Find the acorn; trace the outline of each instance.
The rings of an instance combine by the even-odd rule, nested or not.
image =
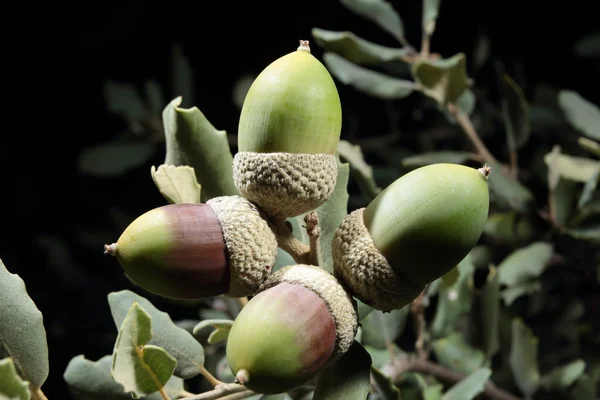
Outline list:
[[[487,179],[492,169],[487,166],[477,169],[457,164],[439,163],[418,168],[402,176],[386,188],[365,208],[357,209],[345,217],[334,233],[332,248],[334,263],[334,275],[347,286],[354,296],[373,308],[386,312],[404,307],[418,296],[428,283],[442,276],[461,261],[477,243],[483,231],[489,209],[489,192]]]
[[[339,283],[332,274],[317,266],[298,264],[284,267],[269,276],[260,287],[258,292],[239,313],[232,326],[227,340],[226,355],[229,366],[237,382],[258,393],[265,394],[283,393],[307,382],[320,370],[336,360],[348,350],[352,344],[358,328],[356,301]]]
[[[135,219],[123,232],[116,243],[105,245],[105,253],[115,256],[129,279],[137,285],[150,292],[163,297],[177,299],[199,299],[224,294],[231,297],[242,297],[252,295],[271,272],[277,255],[277,243],[274,233],[255,205],[240,196],[223,196],[210,199],[204,204],[171,204],[152,209]]]
[[[337,178],[337,160],[335,155],[341,132],[341,104],[335,83],[325,66],[310,53],[309,41],[301,41],[298,49],[274,61],[259,74],[252,84],[245,98],[240,115],[238,131],[238,151],[234,157],[233,164],[234,183],[242,195],[260,207],[267,215],[275,217],[293,217],[315,209],[327,200],[333,191]]]

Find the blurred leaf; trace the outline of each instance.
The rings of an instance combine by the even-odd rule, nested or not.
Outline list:
[[[440,364],[454,370],[465,374],[469,374],[475,371],[482,366],[485,360],[485,356],[483,352],[470,346],[464,339],[462,335],[456,331],[447,336],[436,340],[431,343],[433,352],[435,353],[436,358]]]
[[[535,232],[531,220],[526,216],[520,215],[514,211],[508,211],[506,212],[495,212],[489,215],[484,226],[483,234],[492,238],[502,243],[514,243],[527,242],[534,236]]]
[[[585,370],[587,364],[582,359],[578,359],[567,364],[553,369],[542,376],[541,383],[544,388],[549,391],[557,389],[563,391],[567,389],[576,381],[581,377]]]
[[[488,380],[492,372],[489,368],[481,368],[463,379],[450,388],[442,397],[442,400],[471,400],[481,393],[482,393]]]
[[[422,392],[422,396],[423,400],[440,400],[442,399],[442,395],[443,385],[439,384],[433,384],[435,385],[428,386],[424,388]]]
[[[381,349],[386,349],[388,344],[394,343],[398,337],[402,334],[406,326],[406,322],[409,312],[410,305],[386,313],[376,310],[373,311],[361,321],[362,331],[362,344]]]
[[[578,138],[578,142],[581,147],[586,150],[599,157],[600,157],[600,143],[582,136]]]
[[[164,164],[168,164],[177,166],[188,165],[194,169],[197,182],[202,186],[202,201],[205,202],[209,199],[220,196],[239,194],[233,182],[233,157],[230,150],[225,131],[216,130],[199,109],[195,107],[188,109],[179,108],[182,99],[178,96],[163,110],[163,118],[166,140],[166,156]]]
[[[277,250],[277,254],[275,264],[272,270],[272,272],[274,272],[286,266],[292,265],[296,264],[296,263],[292,256],[288,253],[282,249],[278,247]]]
[[[462,111],[465,115],[471,116],[473,113],[477,104],[477,100],[475,95],[473,91],[468,88],[459,96],[455,103],[458,109]],[[445,108],[441,108],[440,111],[446,118],[451,124],[456,125],[457,122],[454,116]]]
[[[513,374],[513,377],[517,385],[526,398],[530,398],[537,390],[541,381],[540,373],[538,369],[537,359],[538,353],[538,340],[520,318],[514,318],[512,322],[512,339],[509,359],[509,363]]]
[[[423,18],[422,22],[423,30],[427,36],[431,36],[435,30],[436,22],[438,16],[440,4],[440,0],[423,0]]]
[[[502,80],[503,92],[502,106],[507,138],[508,147],[510,152],[515,152],[528,142],[530,136],[529,115],[529,105],[521,89],[510,76],[504,75]]]
[[[359,145],[354,145],[345,140],[340,140],[338,144],[337,150],[342,162],[347,162],[363,194],[371,201],[381,192],[381,188],[378,187],[373,176],[373,170],[371,166],[365,162],[361,149]]]
[[[193,335],[196,336],[199,331],[207,327],[211,327],[215,329],[208,338],[208,343],[213,344],[227,339],[230,329],[233,324],[233,320],[226,320],[204,320],[200,322],[194,327],[193,331]]]
[[[479,318],[481,322],[481,347],[487,359],[490,360],[496,353],[499,349],[499,326],[500,301],[499,288],[499,275],[495,266],[489,266],[489,270],[485,284],[480,293],[480,313]]]
[[[162,389],[171,377],[177,363],[176,359],[163,349],[159,347],[146,344],[152,336],[152,327],[151,318],[138,303],[134,301],[119,331],[113,352],[113,358],[111,374],[116,381],[121,384],[126,392],[132,392],[132,397],[137,398],[144,395],[156,392]]]
[[[390,378],[382,373],[381,371],[374,367],[371,367],[371,373],[375,387],[380,396],[381,400],[402,400],[402,397],[398,389]]]
[[[578,182],[586,182],[595,174],[599,164],[599,161],[588,158],[568,155],[560,153],[556,154],[551,152],[546,154],[544,157],[544,161],[549,168],[554,168],[557,174],[561,177]],[[560,146],[556,145],[553,148],[560,150]]]
[[[527,188],[517,181],[509,177],[503,172],[500,164],[492,162],[488,164],[492,169],[492,173],[488,180],[490,191],[494,201],[499,207],[508,207],[525,214],[530,213],[534,199],[532,192]]]
[[[590,138],[596,140],[600,140],[600,109],[595,105],[585,99],[576,92],[568,90],[561,90],[558,96],[559,104],[563,111],[567,119],[572,126],[580,131]]]
[[[410,95],[416,88],[415,82],[394,78],[384,74],[361,67],[353,63],[334,53],[327,52],[323,55],[323,59],[330,72],[342,83],[354,87],[355,89],[368,95],[390,100],[404,98]]]
[[[474,267],[468,257],[458,263],[459,278],[450,286],[441,285],[438,295],[438,302],[434,318],[431,327],[431,335],[435,338],[446,337],[456,329],[456,324],[460,317],[470,310],[472,294],[472,288],[470,282],[474,272]]]
[[[491,44],[490,40],[488,36],[484,34],[480,34],[477,39],[473,53],[473,62],[476,68],[480,68],[488,61],[490,54],[490,50]]]
[[[403,42],[404,40],[404,27],[400,17],[391,4],[383,0],[339,0],[343,5],[353,12],[377,24],[384,30],[393,35],[398,41]]]
[[[569,228],[565,230],[566,234],[576,239],[583,240],[587,240],[593,243],[600,243],[600,223],[596,223],[595,225],[573,228]]]
[[[394,61],[406,61],[412,50],[405,48],[393,48],[379,45],[356,36],[354,33],[347,31],[332,31],[316,28],[312,28],[312,34],[315,39],[317,44],[326,50],[338,54],[349,61],[357,64],[366,65],[370,65],[386,63]]]
[[[479,244],[474,246],[468,254],[472,262],[476,268],[480,268],[487,269],[490,267],[492,256],[491,250],[491,246],[483,245],[484,244]]]
[[[550,262],[553,252],[553,248],[552,244],[544,242],[536,242],[527,246],[517,249],[507,256],[497,267],[499,275],[499,283],[510,287],[518,284],[527,282],[533,279],[540,277]]]
[[[402,159],[402,165],[408,168],[416,168],[435,163],[445,163],[462,164],[473,159],[474,153],[463,151],[435,151],[433,152],[427,152],[407,157]]]
[[[313,400],[365,400],[371,391],[370,377],[371,359],[368,353],[361,344],[355,341],[346,353],[332,365],[321,370],[316,377],[316,383]]]
[[[348,195],[347,188],[349,172],[349,164],[340,162],[338,157],[338,175],[335,188],[328,200],[316,209],[319,221],[320,233],[319,239],[318,260],[320,266],[330,272],[333,272],[332,242],[335,231],[341,222],[348,213],[347,209]]]
[[[578,56],[585,57],[596,57],[600,56],[600,32],[595,32],[585,36],[575,43],[575,52]]]
[[[246,96],[251,86],[256,78],[256,76],[248,74],[244,74],[239,78],[236,81],[233,86],[232,100],[235,105],[241,110]]]
[[[72,358],[69,362],[62,377],[77,400],[129,400],[132,398],[130,394],[125,392],[122,385],[116,382],[111,375],[112,355],[107,355],[94,362],[86,359],[83,355],[79,355]],[[184,383],[182,379],[174,376],[166,383],[165,388],[170,397],[175,398],[183,392],[184,388]],[[162,396],[158,393],[154,393],[143,397],[144,400],[162,400]]]
[[[200,196],[201,188],[196,179],[194,169],[188,166],[175,166],[162,164],[156,170],[155,166],[151,166],[151,176],[156,186],[165,199],[170,203],[200,203]]]
[[[361,322],[371,313],[375,310],[369,306],[358,299],[356,299],[358,312],[359,320]]]
[[[83,149],[78,156],[78,162],[77,166],[79,171],[85,174],[107,177],[112,177],[121,175],[145,164],[155,153],[157,149],[155,144],[149,141],[126,141],[116,140],[114,141]]]
[[[113,113],[121,115],[130,121],[142,119],[146,113],[144,102],[134,85],[130,83],[123,83],[109,80],[104,83],[103,90],[109,111]]]
[[[42,314],[28,294],[24,281],[19,275],[10,273],[0,258],[0,317],[0,354],[11,357],[19,375],[35,387],[40,388],[47,379],[49,371],[49,364],[47,338]]]
[[[597,400],[597,383],[587,374],[583,374],[581,378],[577,381],[573,387],[569,392],[569,400]]]
[[[175,43],[172,48],[171,57],[171,83],[174,96],[183,98],[182,102],[177,105],[190,106],[194,105],[194,75],[188,58],[184,55],[182,45],[178,43]]]
[[[535,104],[531,104],[529,110],[529,124],[532,131],[543,131],[563,125],[564,119],[560,110],[556,110],[547,106]]]
[[[148,108],[151,113],[155,115],[160,115],[161,111],[164,106],[165,102],[163,92],[159,84],[154,80],[149,80],[144,83],[145,96],[146,98],[146,103],[148,104]]]
[[[177,366],[174,373],[177,376],[184,379],[189,379],[199,374],[204,362],[204,351],[201,344],[188,332],[174,324],[168,313],[161,311],[154,307],[150,301],[128,290],[124,290],[117,292],[108,293],[108,300],[113,318],[116,326],[121,327],[129,309],[135,301],[151,316],[154,327],[152,337],[148,343],[163,348],[177,359]]]
[[[446,104],[456,102],[463,93],[470,86],[466,68],[466,59],[464,53],[459,53],[449,58],[437,60],[421,60],[413,64],[412,71],[413,78],[422,86],[423,93],[435,100],[441,108],[445,108]]]
[[[29,382],[23,381],[17,372],[12,358],[8,357],[0,360],[0,398],[7,400],[30,400],[31,394],[28,386]]]
[[[391,344],[391,345],[390,348],[384,348],[385,349],[378,348],[364,344],[363,346],[370,356],[372,361],[372,366],[376,368],[381,369],[389,362],[392,355],[396,356],[402,353],[396,344]],[[389,349],[392,348],[392,354]]]
[[[587,204],[592,200],[594,192],[595,192],[599,182],[600,178],[600,161],[598,161],[596,165],[596,169],[593,175],[586,181],[580,196],[576,207],[580,210]]]
[[[533,280],[531,281],[520,283],[513,286],[507,287],[502,290],[500,294],[504,303],[507,307],[511,306],[514,301],[518,298],[524,295],[530,295],[537,292],[541,290],[541,282]]]
[[[553,215],[554,221],[558,222],[559,226],[564,226],[567,222],[575,209],[576,197],[578,189],[576,182],[560,178],[557,185],[551,194],[551,198],[554,203]]]

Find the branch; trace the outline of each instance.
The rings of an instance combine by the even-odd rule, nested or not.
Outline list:
[[[294,236],[288,222],[283,218],[274,219],[272,223],[275,229],[274,231],[277,239],[278,246],[292,256],[296,263],[301,264],[318,265],[318,256],[319,246],[320,228],[318,224],[318,216],[316,211],[311,211],[305,215],[304,219],[306,231],[310,241],[310,245],[305,244]]]
[[[305,228],[309,237],[309,264],[317,266],[318,264],[319,240],[321,230],[318,224],[318,215],[316,211],[312,211],[305,215],[304,221],[306,224]]]
[[[446,382],[455,383],[460,381],[466,377],[466,375],[452,370],[435,363],[431,361],[417,358],[408,358],[398,359],[391,360],[392,371],[394,375],[391,377],[395,384],[400,383],[402,374],[408,371],[426,374],[434,376]],[[485,384],[483,393],[489,398],[495,400],[521,400],[521,399],[506,391],[497,387],[493,382],[489,381]]]
[[[466,114],[458,107],[453,103],[448,103],[447,108],[448,112],[453,116],[462,128],[477,150],[478,153],[486,160],[490,163],[494,163],[499,164],[495,157],[491,154],[477,133],[468,115]]]
[[[225,383],[218,386],[214,389],[210,391],[184,398],[186,400],[207,400],[226,399],[230,400],[242,398],[250,396],[256,394],[242,385],[234,383]],[[224,397],[236,394],[241,394],[244,393],[248,396],[240,397]]]
[[[419,296],[411,303],[410,308],[413,317],[417,338],[415,345],[417,353],[420,359],[427,359],[429,356],[429,352],[428,345],[426,341],[426,321],[424,316],[426,305],[426,300],[425,298],[426,290],[423,290]]]
[[[216,378],[202,365],[200,365],[199,368],[200,374],[214,387],[215,387],[224,383],[220,381]]]
[[[36,386],[30,385],[31,397],[32,399],[37,400],[48,400],[44,393],[42,392],[41,388]]]

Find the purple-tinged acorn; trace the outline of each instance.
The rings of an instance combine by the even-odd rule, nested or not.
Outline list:
[[[170,204],[153,209],[136,218],[123,232],[116,243],[105,245],[105,253],[115,256],[129,279],[137,285],[150,292],[167,298],[182,299],[198,299],[224,294],[231,297],[240,297],[252,295],[271,272],[277,253],[277,244],[275,236],[269,225],[252,203],[239,196],[223,196],[210,199],[204,204]]]

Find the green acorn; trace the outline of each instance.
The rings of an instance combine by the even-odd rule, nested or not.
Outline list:
[[[328,199],[334,189],[337,176],[337,161],[335,155],[341,132],[341,103],[334,81],[324,65],[310,53],[309,41],[300,41],[300,48],[274,61],[263,70],[252,84],[243,103],[238,127],[238,151],[233,160],[234,182],[241,194],[257,205],[270,216],[281,217],[296,216],[316,208]]]
[[[285,267],[270,275],[260,287],[258,292],[239,313],[233,324],[228,337],[226,351],[227,360],[237,382],[258,393],[267,394],[283,393],[305,383],[324,367],[335,361],[349,349],[353,342],[358,326],[356,302],[331,274],[320,267],[300,264]]]
[[[349,289],[355,297],[374,308],[384,311],[401,308],[416,298],[428,283],[442,276],[461,261],[478,241],[482,233],[489,212],[489,192],[487,179],[492,169],[486,166],[476,169],[461,165],[440,163],[418,168],[402,176],[379,194],[367,207],[353,211],[344,219],[335,232],[333,242],[334,273]]]
[[[105,253],[115,256],[130,280],[147,291],[167,298],[182,299],[198,299],[224,294],[231,297],[242,297],[252,295],[269,274],[274,266],[277,253],[277,242],[273,232],[256,207],[241,196],[223,196],[208,200],[206,204],[170,204],[153,209],[141,215],[126,228],[116,243],[105,245]]]

